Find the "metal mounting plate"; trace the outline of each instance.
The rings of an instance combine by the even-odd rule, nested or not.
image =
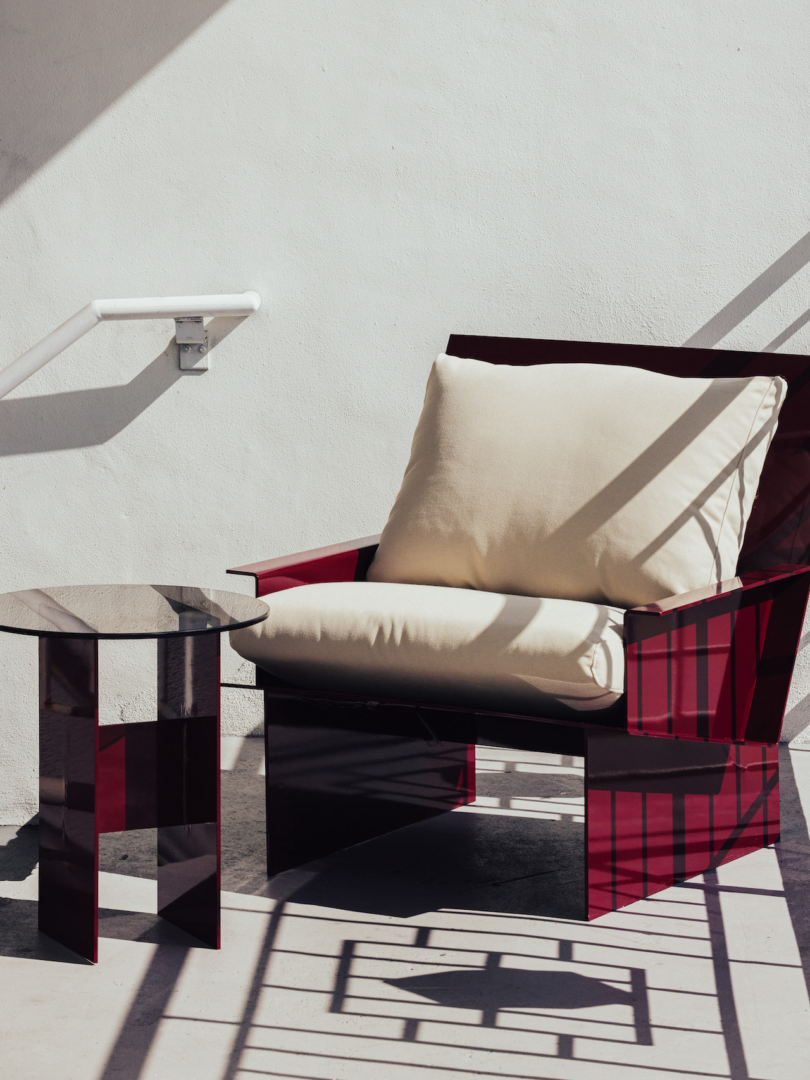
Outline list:
[[[181,370],[204,371],[209,369],[208,356],[208,340],[202,317],[175,318],[176,332],[176,339],[179,351],[179,365]]]

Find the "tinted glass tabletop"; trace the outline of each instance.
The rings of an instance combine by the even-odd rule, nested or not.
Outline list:
[[[41,636],[64,636],[110,638],[143,638],[192,633],[218,633],[257,623],[266,618],[269,610],[264,602],[242,594],[184,586],[148,585],[88,585],[44,588],[0,594],[0,631]]]

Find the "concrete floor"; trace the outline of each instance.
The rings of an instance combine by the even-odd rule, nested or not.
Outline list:
[[[192,946],[191,939],[157,919],[153,834],[133,833],[102,837],[100,964],[89,966],[36,932],[36,827],[0,829],[0,1075],[6,1080],[57,1077],[61,1080],[247,1080],[261,1076],[317,1080],[404,1080],[422,1070],[443,1080],[495,1077],[592,1079],[726,1077],[735,1080],[808,1080],[810,1076],[810,848],[806,811],[810,812],[810,751],[782,749],[782,843],[591,924],[580,921],[581,771],[576,760],[491,749],[480,750],[478,803],[273,878],[263,876],[262,740],[223,739],[223,948],[218,952]]]

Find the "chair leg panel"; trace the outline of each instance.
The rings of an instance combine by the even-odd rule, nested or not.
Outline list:
[[[435,739],[391,735],[383,707],[365,709],[363,718],[340,709],[333,710],[299,700],[277,699],[268,693],[265,708],[267,840],[267,866],[270,875],[453,809],[475,798],[475,746]]]
[[[608,731],[588,733],[586,764],[587,871],[589,920],[621,907],[775,842],[779,834],[778,748],[653,739]]]

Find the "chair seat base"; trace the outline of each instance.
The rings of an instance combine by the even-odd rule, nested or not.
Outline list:
[[[474,745],[489,744],[585,758],[586,854],[581,880],[587,916],[591,920],[779,840],[778,748],[652,738],[607,726],[465,711],[456,708],[387,702],[287,688],[265,688],[265,712],[268,874],[273,874],[466,804],[475,798]]]

